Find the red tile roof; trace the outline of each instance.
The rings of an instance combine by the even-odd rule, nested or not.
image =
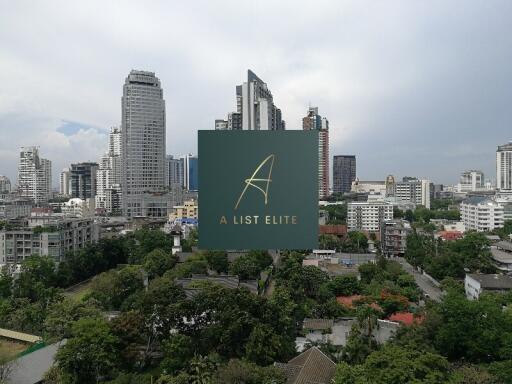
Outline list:
[[[463,233],[459,231],[443,231],[439,232],[439,237],[440,237],[444,240],[448,241],[452,240],[456,240],[461,238],[463,237]]]
[[[401,323],[409,326],[415,324],[420,324],[423,322],[424,318],[420,316],[416,317],[415,317],[413,313],[409,312],[398,312],[394,314],[393,314],[387,318],[387,320],[392,321],[399,322]]]

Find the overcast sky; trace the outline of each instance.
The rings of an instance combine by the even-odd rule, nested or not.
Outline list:
[[[62,168],[74,162],[98,159],[106,149],[109,126],[120,124],[122,85],[130,69],[152,70],[162,81],[167,112],[167,154],[197,153],[197,129],[213,129],[215,120],[235,109],[235,86],[245,80],[249,67],[267,83],[289,129],[299,129],[309,104],[319,107],[319,112],[330,120],[330,154],[356,154],[359,179],[384,179],[387,174],[425,177],[441,183],[456,183],[463,169],[482,169],[488,178],[495,178],[495,147],[512,139],[512,0],[450,1],[360,1],[239,0],[227,1],[0,1],[0,173],[16,179],[19,146],[39,145],[42,156],[53,161],[54,185]]]

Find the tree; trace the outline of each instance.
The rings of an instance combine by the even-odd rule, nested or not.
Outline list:
[[[237,275],[243,280],[254,279],[258,279],[261,271],[262,271],[270,265],[272,264],[272,257],[265,251],[250,251],[247,255],[243,255],[230,264],[230,273]]]
[[[227,273],[229,268],[229,263],[228,259],[227,252],[213,250],[205,252],[205,257],[208,263],[209,268],[214,270],[218,273]]]
[[[100,377],[111,375],[117,364],[117,358],[119,353],[118,346],[119,340],[112,333],[108,323],[104,319],[85,318],[77,321],[72,328],[72,336],[58,351],[56,357],[56,361],[59,367],[62,371],[65,383],[76,384],[97,382]]]
[[[331,279],[328,284],[330,289],[334,295],[339,296],[348,296],[361,293],[361,285],[355,275],[345,275],[343,276],[337,276]]]
[[[164,355],[164,358],[160,366],[166,374],[174,374],[188,366],[188,363],[194,355],[195,350],[192,338],[188,336],[180,334],[177,334],[164,341],[162,350]]]
[[[280,335],[276,334],[270,326],[265,324],[257,324],[253,329],[248,339],[245,347],[247,359],[259,365],[265,366],[271,364],[280,357],[280,353],[283,349],[283,343],[287,343]]]
[[[176,265],[177,261],[177,256],[167,253],[161,249],[155,249],[144,256],[142,265],[143,265],[144,270],[148,273],[151,278],[161,276],[168,270],[172,269]]]
[[[285,384],[286,381],[283,372],[272,366],[264,368],[252,363],[236,359],[231,359],[226,365],[219,367],[213,379],[213,384]]]

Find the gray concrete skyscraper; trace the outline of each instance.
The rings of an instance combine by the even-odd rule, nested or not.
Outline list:
[[[39,157],[39,147],[22,147],[20,153],[20,159],[18,173],[18,188],[21,196],[32,199],[37,204],[43,204],[48,202],[51,194],[51,181],[52,177],[51,168],[51,161]]]
[[[144,215],[143,205],[144,195],[164,191],[165,181],[166,128],[165,117],[165,103],[160,81],[153,72],[132,70],[126,79],[123,89],[122,106],[121,152],[122,156],[122,190],[123,214],[129,217]]]

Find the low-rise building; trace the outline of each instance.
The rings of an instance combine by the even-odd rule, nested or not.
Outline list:
[[[19,264],[25,259],[33,255],[47,256],[51,257],[57,262],[64,260],[66,252],[71,251],[76,251],[83,248],[88,245],[98,241],[98,228],[91,218],[65,218],[61,216],[51,215],[45,216],[34,216],[25,221],[22,225],[17,224],[14,228],[0,230],[0,265],[11,264]]]
[[[313,384],[327,384],[331,383],[336,371],[336,364],[317,347],[312,347],[307,350],[286,363],[275,363],[275,366],[283,372],[287,380],[287,384],[305,384],[309,383]]]
[[[17,199],[0,200],[0,220],[4,220],[15,219],[21,217],[26,217],[30,215],[32,208],[32,200],[28,199],[19,198]]]
[[[465,290],[467,298],[471,300],[475,300],[479,299],[480,295],[485,292],[502,293],[512,290],[512,277],[498,274],[466,274],[465,279]]]
[[[360,231],[376,232],[380,231],[382,223],[393,219],[393,206],[391,203],[380,201],[375,202],[352,202],[348,203],[347,218],[347,224],[349,231],[357,230]]]
[[[507,241],[499,241],[494,244],[491,248],[491,256],[497,269],[505,273],[512,273],[512,243]]]
[[[198,207],[197,200],[191,199],[186,201],[182,204],[184,205],[174,206],[169,218],[170,221],[173,221],[177,219],[193,219],[198,220]]]
[[[406,249],[406,241],[407,237],[412,231],[410,224],[406,221],[402,220],[390,220],[382,222],[381,231],[381,245],[382,253],[387,256],[403,256]]]
[[[480,232],[485,231],[491,231],[497,228],[502,228],[504,224],[504,209],[502,205],[487,197],[481,196],[473,196],[461,202],[460,207],[461,219],[465,226],[466,230],[475,230]]]

